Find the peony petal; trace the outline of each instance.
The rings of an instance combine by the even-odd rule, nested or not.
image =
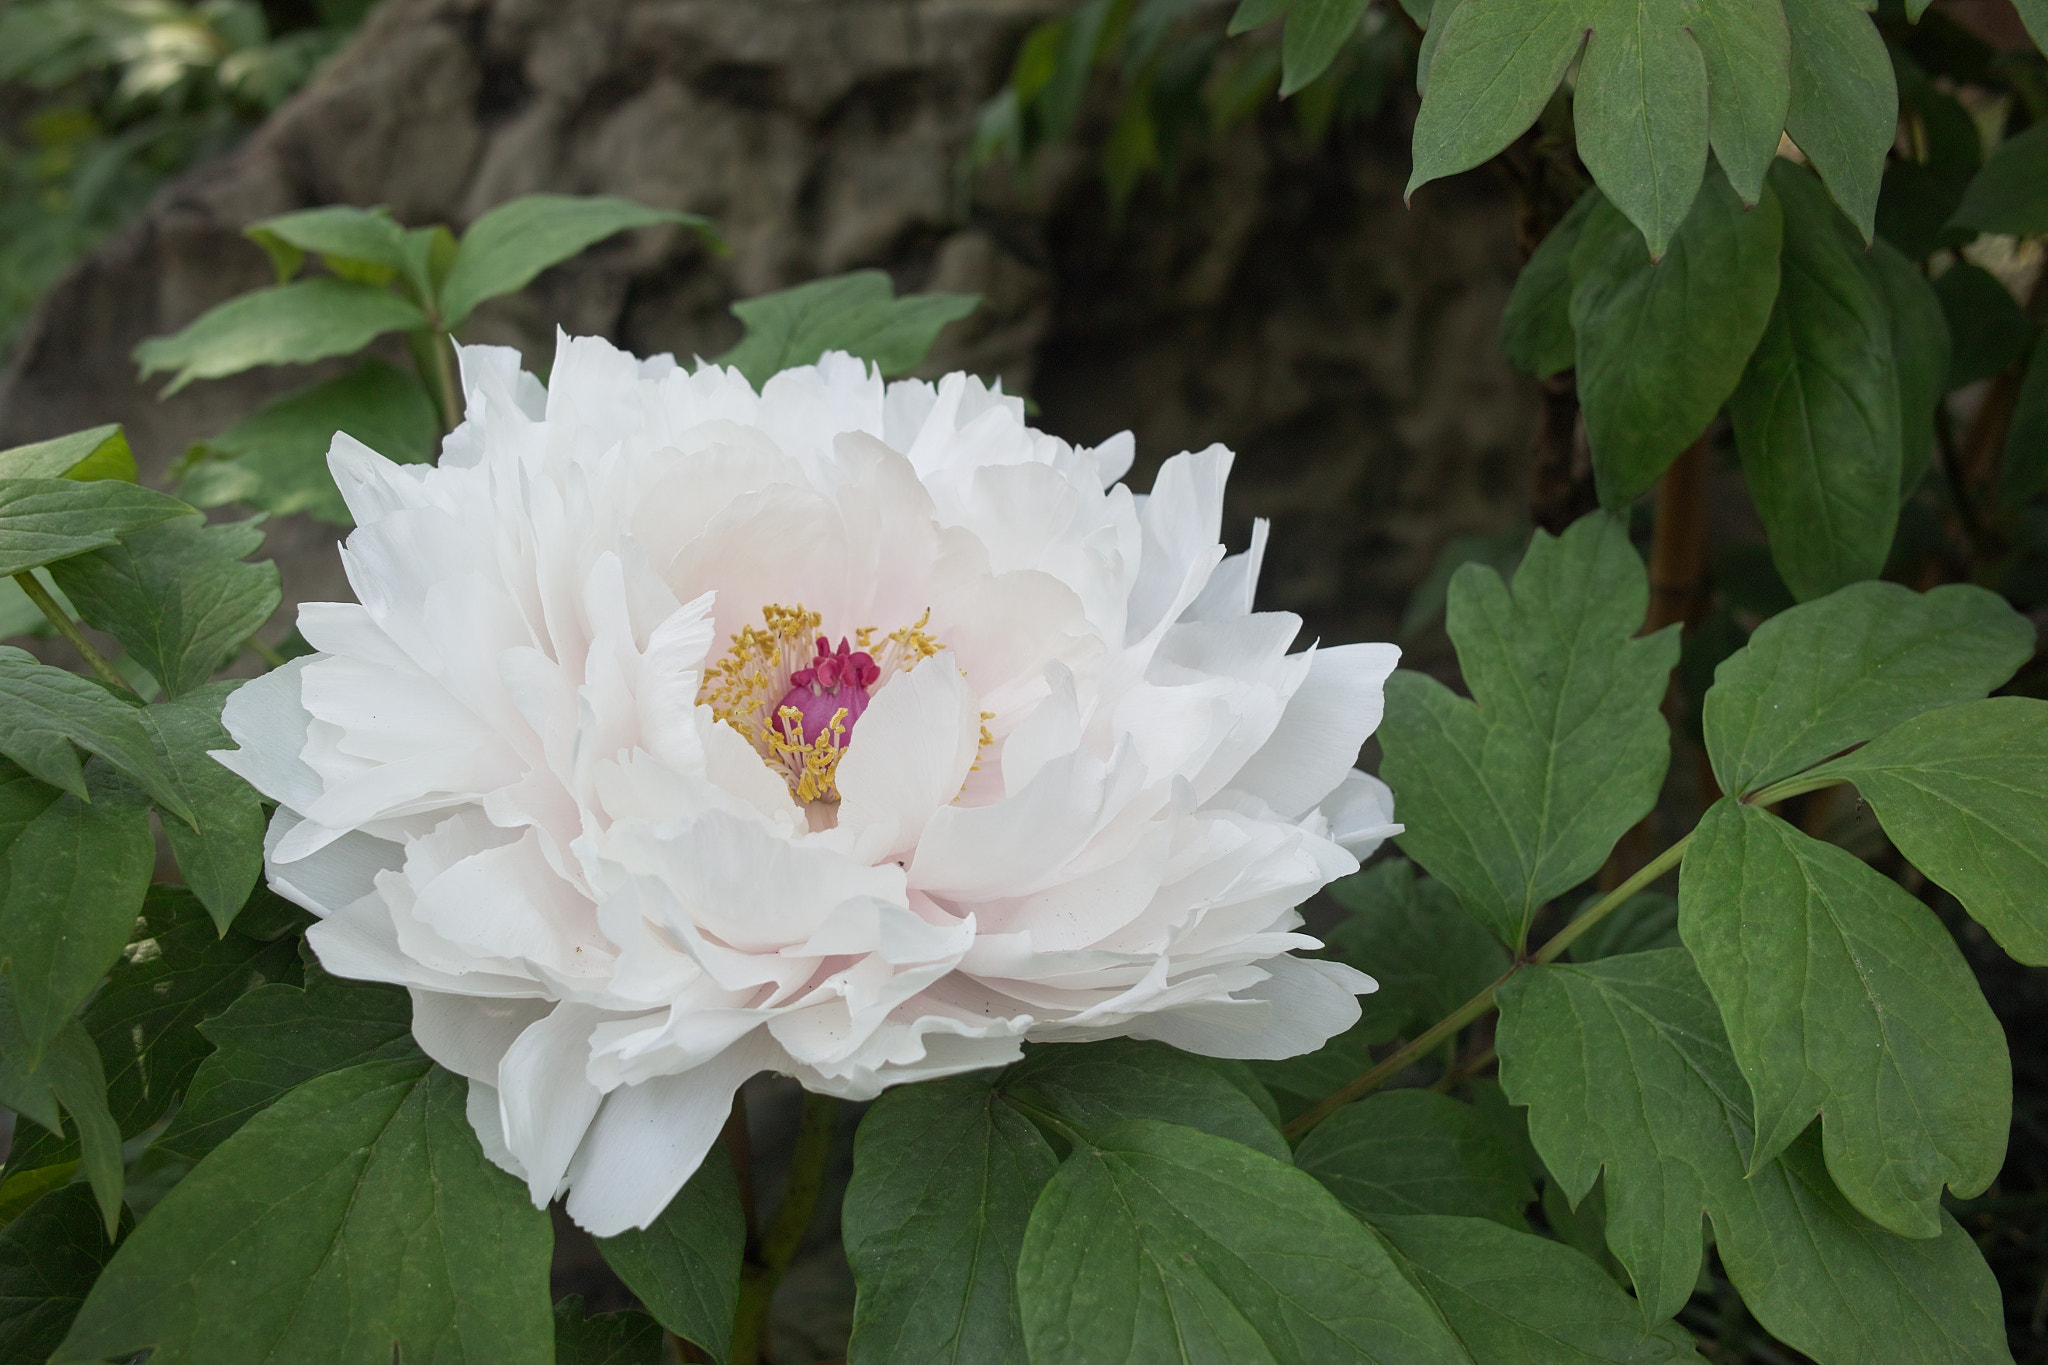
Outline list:
[[[522,1032],[550,1013],[547,1001],[491,999],[414,988],[410,991],[413,1003],[412,1032],[423,1051],[449,1070],[473,1080],[496,1083],[502,1058]]]
[[[1262,799],[1284,819],[1298,819],[1337,788],[1352,768],[1360,747],[1376,728],[1383,710],[1382,686],[1398,662],[1401,650],[1390,644],[1354,644],[1316,650],[1309,674],[1293,693],[1278,726],[1262,748],[1236,773],[1231,787]]]
[[[534,1204],[543,1208],[556,1196],[573,1157],[599,1107],[602,1095],[586,1076],[593,1029],[605,1016],[589,1006],[565,1003],[523,1030],[502,1056],[496,1076],[505,1145],[524,1172]]]
[[[837,823],[853,840],[852,858],[872,865],[912,851],[932,813],[956,799],[977,755],[981,724],[979,704],[950,653],[941,653],[896,676],[875,693],[837,769],[836,779],[841,798]]]

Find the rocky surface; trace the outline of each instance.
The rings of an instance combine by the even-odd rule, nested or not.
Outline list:
[[[310,377],[304,370],[262,370],[160,399],[134,378],[131,347],[266,279],[267,263],[239,229],[258,217],[321,203],[389,204],[401,221],[465,223],[495,203],[531,190],[617,193],[714,217],[733,249],[713,258],[688,234],[656,229],[612,240],[479,313],[465,339],[514,343],[544,364],[555,326],[606,334],[639,351],[717,354],[736,337],[732,299],[860,266],[887,268],[901,289],[956,288],[984,295],[983,311],[943,336],[931,366],[995,373],[1042,404],[1044,425],[1081,440],[1135,428],[1141,482],[1165,455],[1220,439],[1239,451],[1231,534],[1241,543],[1253,514],[1276,519],[1265,597],[1331,639],[1386,636],[1443,539],[1511,524],[1521,501],[1534,395],[1500,361],[1492,334],[1518,259],[1501,195],[1480,176],[1427,189],[1411,210],[1400,203],[1409,105],[1319,151],[1303,145],[1283,110],[1199,156],[1172,188],[1143,189],[1123,227],[1113,227],[1085,157],[1054,158],[1021,187],[1005,172],[966,182],[957,170],[977,109],[1002,82],[1019,40],[1058,0],[386,0],[349,50],[235,152],[169,185],[137,223],[91,256],[50,296],[0,383],[0,446],[114,419],[125,421],[147,472],[161,473],[187,444]],[[341,593],[331,528],[289,519],[272,531],[291,600]]]

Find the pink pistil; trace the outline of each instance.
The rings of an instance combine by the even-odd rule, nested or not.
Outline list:
[[[796,743],[814,743],[819,736],[830,732],[833,716],[843,710],[842,732],[835,747],[843,748],[850,739],[852,729],[869,704],[868,688],[878,681],[881,672],[869,653],[850,650],[849,642],[843,637],[835,648],[822,636],[817,639],[813,664],[790,675],[791,687],[774,708],[777,729],[785,728],[780,718],[785,708],[794,708],[802,718],[802,733],[786,736]]]

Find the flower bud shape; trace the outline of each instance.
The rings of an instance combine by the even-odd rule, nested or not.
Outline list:
[[[1290,651],[1299,619],[1251,608],[1267,528],[1229,557],[1218,539],[1230,452],[1219,446],[1169,459],[1142,498],[1119,482],[1133,458],[1129,434],[1083,449],[1028,427],[1022,402],[965,374],[885,385],[863,362],[836,352],[753,387],[734,369],[630,357],[600,339],[563,337],[545,389],[506,348],[461,351],[466,416],[433,466],[394,463],[338,433],[329,465],[358,525],[341,551],[358,602],[303,604],[298,625],[316,651],[245,685],[226,704],[223,762],[279,804],[265,844],[269,884],[319,918],[308,939],[329,972],[408,987],[418,1044],[469,1083],[469,1117],[490,1157],[599,1236],[650,1224],[716,1140],[739,1084],[765,1070],[839,1097],[1015,1061],[1025,1041],[1143,1037],[1221,1058],[1278,1058],[1309,1051],[1354,1023],[1368,976],[1310,957],[1297,906],[1396,831],[1387,789],[1352,767],[1399,651],[1380,643]]]

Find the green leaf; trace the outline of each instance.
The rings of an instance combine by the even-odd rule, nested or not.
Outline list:
[[[162,523],[126,536],[121,542],[53,565],[52,575],[87,624],[112,634],[173,699],[200,686],[230,659],[276,609],[281,599],[280,578],[275,564],[241,562],[262,547],[263,532],[256,521],[213,525],[191,516]]]
[[[0,1104],[32,1119],[52,1133],[62,1137],[60,1114],[76,1127],[80,1158],[108,1233],[115,1229],[122,1205],[124,1182],[120,1131],[109,1110],[102,1061],[83,1025],[69,1019],[43,1049],[39,1064],[32,1057],[15,1009],[11,1007],[9,983],[0,979]]]
[[[1774,561],[1793,593],[1803,601],[1879,573],[1889,550],[1897,518],[1901,446],[1899,390],[1885,298],[1864,267],[1862,247],[1811,176],[1788,161],[1777,162],[1769,177],[1784,210],[1781,287],[1770,321],[1729,406],[1745,476],[1770,540]],[[1840,7],[1863,23],[1845,0],[1801,0]]]
[[[1499,1129],[1471,1106],[1426,1089],[1381,1091],[1337,1110],[1309,1133],[1295,1153],[1295,1163],[1322,1182],[1352,1212],[1376,1225],[1384,1217],[1412,1214],[1447,1214],[1492,1220],[1511,1227],[1526,1228],[1523,1211],[1536,1197],[1518,1154]]]
[[[1620,521],[1597,513],[1577,521],[1558,539],[1538,531],[1515,576],[1512,596],[1494,570],[1469,564],[1453,580],[1447,621],[1473,701],[1466,701],[1424,675],[1399,671],[1388,681],[1381,775],[1396,792],[1408,830],[1397,838],[1403,851],[1452,889],[1467,909],[1509,946],[1521,945],[1536,909],[1597,871],[1620,836],[1653,806],[1669,756],[1668,731],[1659,709],[1679,649],[1676,629],[1637,639],[1648,600],[1645,573]]]
[[[1428,1294],[1475,1361],[1546,1365],[1701,1365],[1693,1336],[1673,1322],[1646,1329],[1637,1305],[1592,1261],[1560,1243],[1473,1217],[1406,1216],[1380,1219],[1375,1226],[1401,1257],[1411,1278]]]
[[[288,1359],[306,1365],[390,1365],[392,1359],[493,1361],[511,1365],[549,1365],[555,1330],[546,1286],[552,1236],[546,1213],[531,1206],[524,1185],[486,1160],[464,1115],[466,1082],[422,1061],[368,1063],[310,1081],[244,1126],[174,1187],[114,1254],[52,1361],[96,1362],[154,1347],[153,1365],[241,1365]]]
[[[2023,25],[2039,50],[2048,52],[2048,0],[2014,0],[2014,5]]]
[[[844,1242],[858,1287],[848,1365],[1023,1365],[1026,1355],[1016,1295],[1017,1262],[1031,1208],[1058,1163],[1035,1126],[1003,1101],[986,1076],[964,1076],[891,1089],[862,1118],[842,1214]]]
[[[350,526],[353,522],[328,470],[327,453],[337,432],[344,432],[396,463],[421,463],[431,460],[440,428],[434,406],[418,379],[378,359],[368,358],[342,376],[272,401],[197,448],[184,466],[179,490],[192,505],[209,508],[234,501],[278,515],[304,512],[335,525]]]
[[[1708,117],[1711,150],[1744,204],[1760,203],[1770,165],[1777,156],[1791,95],[1791,36],[1781,0],[1740,0],[1736,3],[1700,4],[1691,9],[1689,20],[1705,61],[1710,95]]]
[[[1890,323],[1890,335],[1899,395],[1901,440],[1900,494],[1903,500],[1918,486],[1931,462],[1935,439],[1935,413],[1948,386],[1951,341],[1941,299],[1919,270],[1891,243],[1881,240],[1874,242],[1864,263],[1884,300]]]
[[[1849,0],[1782,0],[1791,35],[1791,87],[1785,129],[1825,181],[1828,189],[1867,243],[1873,238],[1876,207],[1886,155],[1896,138],[1898,95],[1893,66],[1883,40],[1870,16]]]
[[[217,1048],[198,1067],[172,1125],[154,1146],[187,1160],[199,1161],[252,1118],[297,1086],[324,1075],[367,1063],[418,1059],[421,1055],[410,1034],[411,1002],[405,990],[382,984],[342,980],[325,973],[307,953],[304,987],[267,983],[246,992],[224,1012],[199,1025],[199,1033]]]
[[[0,944],[31,1063],[64,1028],[129,943],[156,857],[146,805],[130,787],[98,764],[86,771],[92,801],[65,794],[27,825],[5,853],[5,898],[0,900]]]
[[[1982,232],[2026,237],[2048,232],[2048,122],[2036,122],[2032,127],[2000,144],[1970,183],[1951,221],[1954,225]]]
[[[1978,265],[1957,261],[1931,286],[1945,316],[1953,350],[1944,385],[1948,391],[1993,375],[2025,356],[2035,334],[2035,326],[2002,283]]]
[[[2010,422],[2000,468],[2000,495],[2007,507],[2020,507],[2048,486],[2048,346],[2037,342],[2022,380]]]
[[[1470,1359],[1377,1237],[1304,1172],[1234,1143],[1172,1124],[1140,1119],[1112,1128],[1066,1160],[1038,1199],[1025,1234],[1018,1274],[1022,1318],[1030,1359],[1071,1365],[1160,1360],[1405,1365],[1423,1362],[1469,1365]]]
[[[888,275],[878,270],[861,270],[734,303],[731,311],[746,325],[746,337],[719,362],[739,369],[757,389],[780,370],[814,363],[825,351],[840,350],[876,364],[886,378],[906,373],[921,363],[942,328],[949,322],[968,316],[978,306],[979,296],[941,293],[895,297]]]
[[[1685,951],[1677,949],[1607,959],[1593,964],[1529,968],[1501,987],[1497,1040],[1507,1096],[1528,1108],[1532,1141],[1569,1199],[1581,1199],[1604,1172],[1609,1244],[1628,1271],[1649,1319],[1667,1317],[1691,1296],[1702,1256],[1700,1212],[1710,1216],[1721,1261],[1757,1322],[1822,1365],[1856,1365],[1875,1360],[1970,1363],[2006,1359],[1999,1288],[1968,1235],[1945,1214],[1940,1238],[1899,1238],[1858,1215],[1828,1180],[1816,1143],[1804,1139],[1751,1176],[1748,1145],[1753,1126],[1746,1083],[1724,1036],[1713,1000]]]
[[[158,491],[115,480],[81,482],[61,477],[0,479],[0,574],[12,575],[117,543],[121,538],[192,511],[187,505]]]
[[[1264,25],[1283,16],[1290,10],[1296,0],[1240,0],[1227,27],[1227,36],[1233,37]]]
[[[243,232],[265,250],[277,266],[280,285],[294,276],[305,253],[320,254],[337,274],[381,285],[397,273],[406,273],[418,299],[432,296],[427,279],[414,273],[405,248],[405,230],[393,221],[388,209],[330,205],[275,216],[250,224]]]
[[[2003,1162],[2011,1111],[2011,1070],[2003,1033],[1950,934],[1930,910],[1852,854],[1809,837],[1761,809],[1723,798],[1703,818],[1683,856],[1680,931],[1720,1008],[1732,1049],[1756,1101],[1752,1168],[1774,1159],[1821,1114],[1826,1164],[1841,1190],[1864,1215],[1906,1237],[1938,1237],[1943,1184],[1965,1198],[1985,1189]]]
[[[1802,770],[1922,712],[1980,698],[2008,679],[2034,653],[2035,629],[1997,595],[1971,585],[1947,584],[1922,595],[1893,583],[1865,582],[1785,611],[1759,625],[1746,646],[1721,663],[1702,706],[1705,740],[1719,787],[1732,795],[1745,795]]]
[[[223,702],[238,683],[224,682],[203,687],[177,699],[143,708],[140,713],[173,784],[199,817],[196,829],[178,822],[164,822],[164,831],[185,880],[224,934],[261,878],[263,842],[267,821],[260,796],[247,782],[212,758],[208,750],[227,749],[231,743],[219,721]]]
[[[1572,291],[1570,261],[1587,221],[1606,201],[1596,188],[1581,194],[1561,220],[1546,235],[1517,278],[1502,317],[1500,337],[1502,352],[1514,368],[1543,380],[1572,367],[1577,362],[1570,310]]]
[[[717,1361],[724,1361],[729,1350],[739,1289],[746,1228],[737,1182],[723,1145],[714,1148],[658,1218],[645,1229],[634,1229],[596,1243],[609,1266],[666,1329],[704,1349]]]
[[[1608,198],[1642,232],[1652,257],[1661,257],[1695,202],[1709,148],[1709,89],[1704,50],[1719,30],[1691,24],[1697,9],[1678,0],[1607,0],[1589,14],[1589,32],[1573,93],[1573,122],[1579,155]]]
[[[1901,854],[1951,892],[2014,958],[2034,966],[2048,965],[2048,702],[2008,696],[1927,711],[1813,773],[1854,782]]]
[[[121,424],[109,424],[0,452],[0,478],[70,478],[81,481],[112,479],[134,482],[136,475],[134,460]]]
[[[1886,163],[1875,219],[1876,232],[1918,265],[1940,247],[1965,245],[1975,234],[1948,226],[1950,218],[1960,203],[1969,176],[1894,157]]]
[[[0,752],[41,780],[82,798],[88,791],[73,744],[99,756],[139,784],[168,812],[191,824],[193,812],[177,792],[157,759],[148,731],[135,710],[97,684],[66,671],[44,665],[23,650],[0,645]]]
[[[88,1186],[72,1185],[49,1194],[0,1231],[0,1360],[24,1365],[45,1360],[64,1337],[96,1278],[113,1254],[114,1244],[98,1215]]]
[[[1283,38],[1281,98],[1289,97],[1322,75],[1357,28],[1366,6],[1366,0],[1295,0],[1287,14]]]
[[[1288,1159],[1288,1146],[1264,1111],[1241,1089],[1202,1060],[1161,1043],[1127,1038],[1080,1044],[1031,1045],[1024,1059],[1002,1074],[1002,1088],[1058,1115],[1086,1136],[1132,1119],[1159,1119],[1181,1124],[1240,1143],[1281,1160]]]
[[[199,1032],[200,1024],[230,1008],[253,985],[282,976],[296,961],[292,940],[265,942],[235,932],[219,937],[201,905],[180,887],[153,886],[144,910],[151,934],[128,951],[85,1011],[82,1022],[106,1068],[106,1105],[120,1138],[136,1138],[160,1121],[189,1086],[212,1046]],[[17,1135],[9,1164],[21,1168],[52,1164],[78,1154],[72,1145],[55,1137]]]
[[[1325,890],[1351,913],[1327,934],[1328,953],[1374,976],[1380,989],[1359,999],[1372,1042],[1383,1042],[1420,1032],[1493,982],[1509,965],[1507,953],[1441,881],[1417,877],[1413,865],[1404,859],[1387,858]]]
[[[1568,954],[1573,961],[1590,962],[1603,958],[1678,946],[1680,940],[1677,927],[1678,905],[1676,897],[1646,891],[1631,897],[1613,910],[1569,946]]]
[[[416,305],[382,287],[364,282],[331,277],[314,277],[241,295],[214,308],[174,335],[147,339],[133,351],[143,377],[169,369],[177,372],[163,394],[173,394],[194,380],[222,377],[263,365],[298,364],[355,352],[386,332],[422,330],[429,321]]]
[[[1779,283],[1780,209],[1769,190],[1747,211],[1719,169],[1712,167],[1663,260],[1652,263],[1635,228],[1614,207],[1597,208],[1588,218],[1570,263],[1570,326],[1576,338],[1577,386],[1602,505],[1621,510],[1653,486],[1671,461],[1703,433],[1739,381],[1771,314]]]
[[[573,1294],[555,1304],[555,1365],[665,1365],[663,1330],[649,1314],[633,1309],[584,1318],[582,1296]]]
[[[658,209],[614,196],[577,197],[536,193],[513,200],[485,212],[465,231],[440,293],[441,323],[450,330],[460,327],[479,302],[522,289],[543,270],[568,259],[601,240],[624,230],[674,223],[697,231],[715,248],[722,244],[709,220],[694,214]]]
[[[1434,14],[1424,59],[1427,78],[1413,137],[1413,170],[1404,195],[1433,180],[1474,167],[1491,158],[1534,122],[1585,41],[1589,11],[1597,0],[1463,0],[1446,14]]]

